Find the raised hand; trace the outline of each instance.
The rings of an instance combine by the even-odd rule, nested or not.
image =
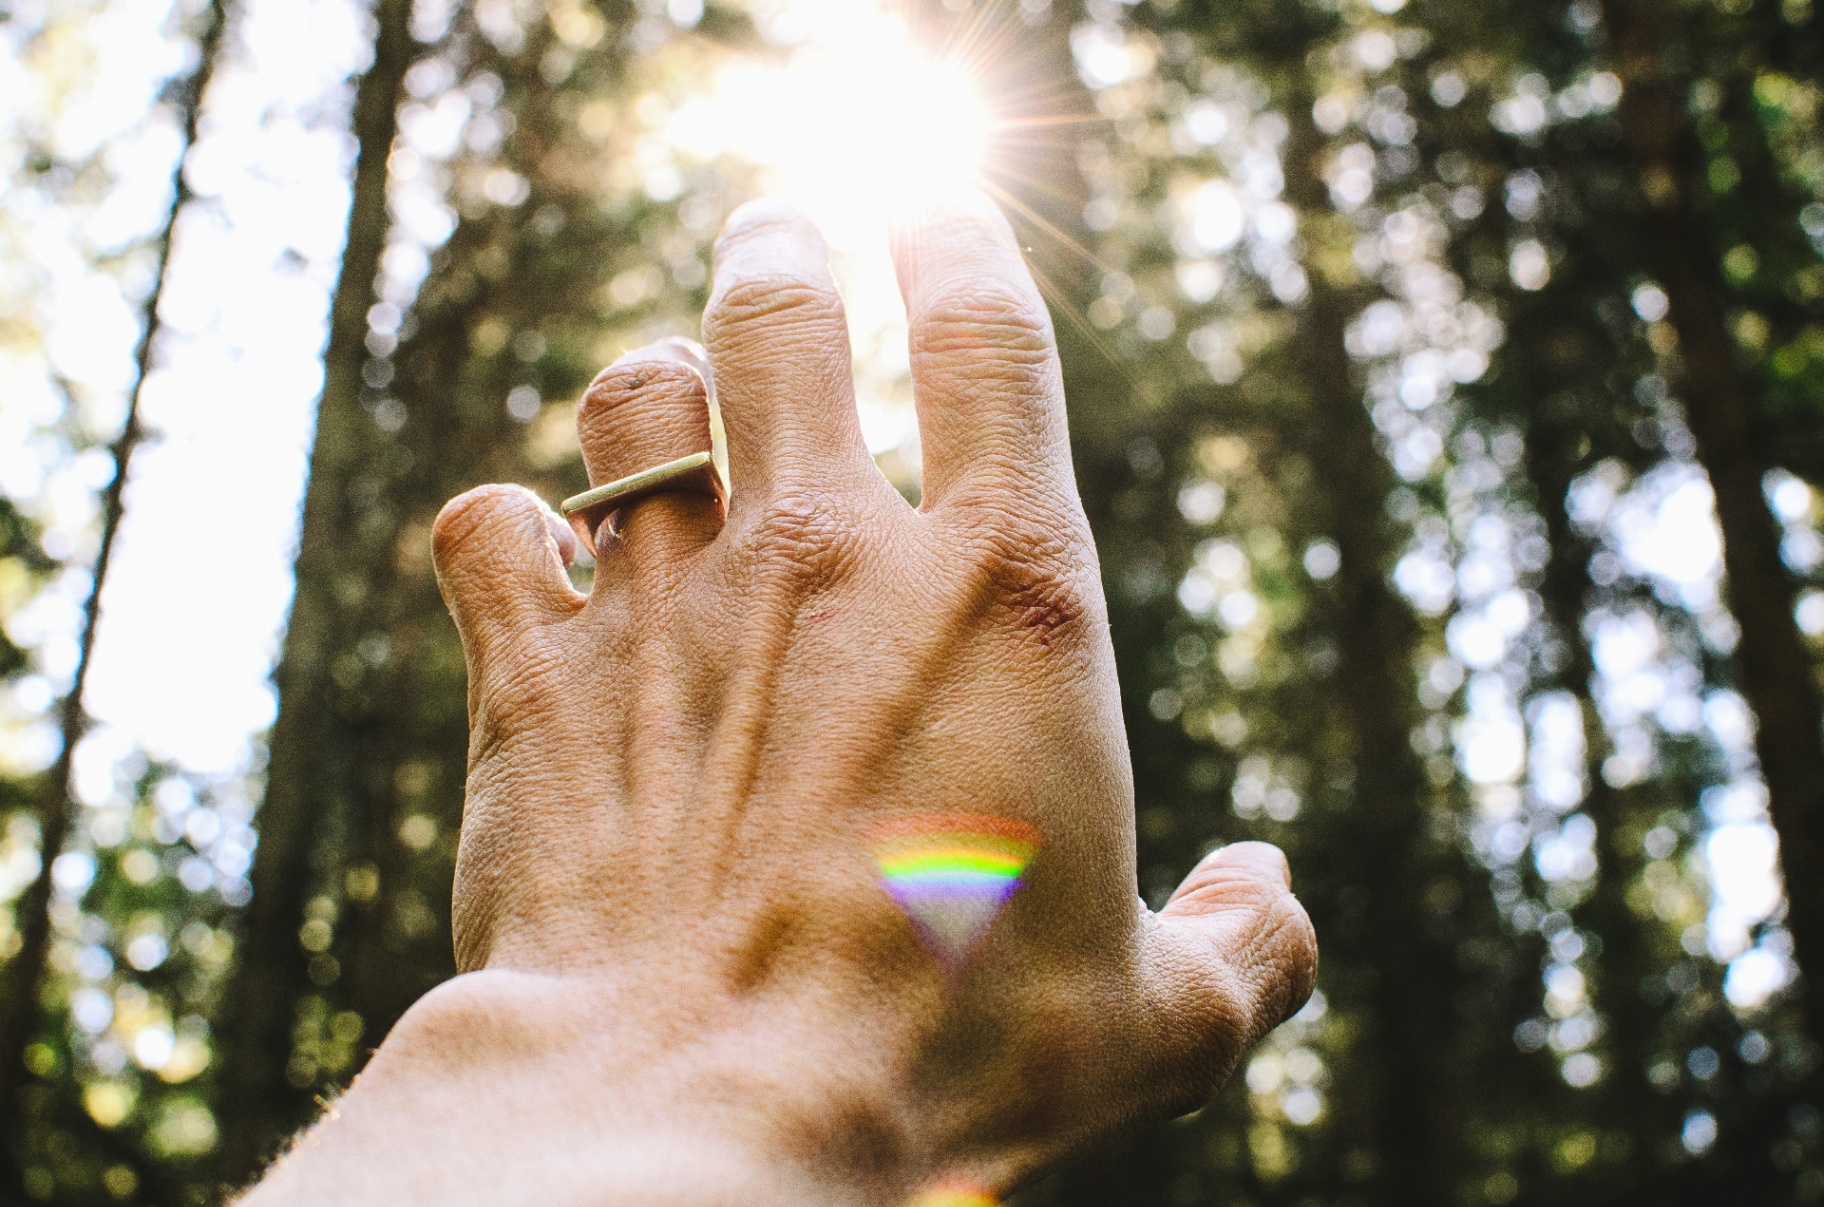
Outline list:
[[[1071,471],[1060,374],[1048,317],[1005,221],[983,196],[927,209],[895,234],[924,455],[923,504],[910,508],[870,462],[857,422],[843,309],[818,232],[794,210],[764,202],[737,211],[718,243],[703,359],[677,342],[630,353],[595,379],[578,417],[591,482],[605,484],[710,447],[707,381],[713,380],[727,434],[730,492],[698,474],[582,524],[598,563],[592,592],[578,595],[563,570],[575,538],[534,497],[515,487],[481,487],[448,504],[434,530],[438,573],[462,634],[470,671],[470,771],[453,912],[460,976],[409,1013],[312,1146],[337,1160],[294,1158],[265,1189],[303,1194],[368,1185],[445,1202],[906,1203],[946,1185],[995,1194],[1113,1130],[1201,1103],[1249,1046],[1310,993],[1316,947],[1277,850],[1245,843],[1211,854],[1157,915],[1135,898],[1132,786],[1096,558]],[[452,1151],[430,1174],[399,1161],[350,1183],[324,1182],[402,1109],[417,1117],[392,1143],[435,1133]]]

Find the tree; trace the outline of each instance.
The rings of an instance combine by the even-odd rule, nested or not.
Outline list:
[[[1319,997],[1253,1054],[1215,1104],[1111,1147],[1025,1193],[1035,1203],[1804,1201],[1824,1193],[1814,981],[1778,983],[1810,965],[1805,853],[1817,767],[1817,640],[1824,632],[1816,485],[1824,484],[1824,134],[1817,19],[1807,4],[1369,0],[951,3],[910,6],[920,34],[976,66],[1004,119],[990,169],[1047,286],[1063,348],[1080,485],[1101,549],[1136,774],[1141,894],[1154,904],[1215,843],[1262,836],[1286,847],[1325,950]],[[520,480],[554,501],[580,487],[568,401],[619,350],[688,328],[706,282],[704,243],[749,183],[740,164],[695,164],[665,144],[666,121],[732,53],[761,55],[773,8],[585,0],[430,7],[376,0],[374,59],[356,88],[354,201],[336,298],[254,878],[207,1088],[226,1131],[216,1175],[237,1181],[344,1081],[412,999],[452,973],[447,912],[467,731],[460,653],[428,570],[428,524],[444,499],[481,480]],[[38,1014],[27,1146],[61,1197],[195,1198],[194,1172],[149,1138],[198,1088],[166,1085],[149,1069],[96,1078],[100,1034],[84,1032],[58,972]],[[53,896],[52,958],[125,947],[154,921],[171,954],[151,972],[107,974],[112,1009],[140,992],[199,1053],[230,941],[166,876],[137,882],[128,860],[179,864],[182,778],[132,762],[131,841],[108,847],[79,906]],[[54,572],[27,500],[0,499],[0,615]],[[1772,840],[1757,797],[1763,774],[1789,872],[1784,898],[1744,869]],[[0,646],[0,672],[36,657],[16,633]],[[33,806],[17,778],[0,782],[9,811]]]
[[[630,178],[633,44],[655,49],[670,29],[622,4],[560,4],[525,24],[460,11],[432,49],[412,51],[401,5],[364,81],[357,122],[363,134],[347,264],[337,304],[299,559],[299,593],[279,674],[280,702],[241,970],[228,1000],[240,1004],[223,1060],[224,1179],[244,1179],[359,1063],[416,997],[454,973],[447,906],[463,795],[466,718],[462,655],[429,569],[429,523],[445,500],[482,481],[520,481],[554,500],[582,488],[569,401],[618,352],[677,325],[707,280],[702,248],[726,205],[708,188],[681,209],[672,203],[681,186]],[[381,205],[390,167],[396,208],[405,161],[456,211],[432,245]],[[463,143],[440,165],[409,139],[413,127],[439,108],[467,115]],[[647,86],[663,85],[664,57],[656,56]],[[720,37],[725,26],[711,13],[704,39]],[[421,256],[422,283],[399,269]]]
[[[1824,862],[1824,706],[1808,649],[1794,619],[1796,586],[1781,556],[1781,533],[1763,494],[1763,480],[1774,465],[1760,439],[1752,385],[1737,367],[1737,342],[1728,327],[1729,292],[1723,283],[1723,250],[1702,197],[1713,177],[1682,101],[1694,82],[1679,72],[1662,23],[1631,0],[1613,0],[1603,7],[1626,92],[1618,115],[1641,176],[1645,215],[1654,235],[1656,275],[1663,285],[1678,338],[1680,375],[1689,395],[1687,415],[1703,466],[1715,493],[1732,608],[1742,629],[1737,658],[1743,691],[1757,716],[1756,746],[1781,847],[1791,930],[1801,968],[1824,969],[1824,888],[1810,872]],[[1813,976],[1803,985],[1808,1023],[1814,1037],[1824,1034],[1824,978]],[[1696,24],[1685,37],[1701,36]]]
[[[1354,443],[1310,484],[1263,467],[1312,462],[1270,451],[1309,431],[1330,452],[1350,426],[1341,410],[1272,427],[1273,408],[1243,406],[1367,369],[1377,448],[1400,475],[1354,497],[1358,515],[1402,514],[1413,537],[1381,560],[1422,622],[1407,646],[1423,711],[1392,690],[1340,728],[1404,711],[1441,809],[1429,816],[1484,862],[1500,929],[1476,918],[1474,869],[1437,876],[1426,896],[1452,914],[1461,981],[1431,963],[1414,995],[1439,1029],[1411,1040],[1448,1067],[1433,1091],[1461,1146],[1414,1162],[1430,1194],[1610,1201],[1629,1192],[1701,1198],[1727,1179],[1777,1195],[1808,1184],[1806,1143],[1783,1116],[1811,1060],[1776,1003],[1744,1008],[1724,1000],[1721,966],[1691,945],[1704,911],[1701,854],[1713,824],[1693,801],[1729,783],[1728,752],[1705,736],[1611,717],[1612,677],[1593,673],[1592,626],[1636,614],[1671,642],[1669,664],[1727,684],[1716,612],[1694,612],[1643,572],[1622,569],[1615,534],[1585,512],[1612,474],[1677,468],[1682,426],[1656,366],[1659,332],[1643,330],[1628,305],[1647,270],[1619,194],[1630,177],[1610,109],[1625,89],[1602,73],[1600,14],[1591,6],[1466,10],[1375,3],[1209,12],[1187,6],[1137,22],[1161,31],[1151,42],[1102,17],[1078,30],[1079,57],[1118,136],[1085,161],[1115,206],[1085,216],[1118,230],[1096,244],[1110,272],[1078,302],[1143,381],[1126,457],[1094,491],[1114,594],[1153,593],[1154,605],[1115,613],[1139,749],[1154,747],[1142,708],[1195,734],[1279,735],[1305,767],[1326,748],[1322,724],[1291,737],[1286,718],[1316,711],[1303,695],[1212,692],[1202,650],[1157,594],[1190,564],[1182,606],[1204,605],[1206,557],[1252,564],[1252,592],[1266,612],[1287,596],[1262,527],[1282,540],[1336,535],[1319,502],[1375,454]],[[1275,157],[1284,168],[1312,310],[1337,305],[1352,359],[1314,369],[1332,343],[1302,325],[1289,364],[1272,354],[1286,336],[1249,315],[1194,328],[1186,347],[1220,381],[1239,377],[1235,403],[1204,385],[1195,408],[1162,407],[1156,399],[1199,373],[1160,342],[1200,321],[1194,299],[1215,293],[1227,311],[1276,266],[1230,198],[1253,183],[1239,147],[1213,173],[1195,168],[1204,146],[1231,146],[1236,72],[1260,79],[1257,97],[1297,132],[1307,111],[1326,134],[1321,185],[1297,193],[1293,149]],[[1401,1014],[1392,1000],[1353,1008],[1335,965],[1352,954],[1323,905],[1325,874],[1351,867],[1354,899],[1401,890],[1400,858],[1351,861],[1363,840],[1307,805],[1295,825],[1266,831],[1288,845],[1318,921],[1330,1007],[1368,1034]],[[1226,1145],[1198,1128],[1164,1132],[1097,1176],[1092,1194],[1197,1195]],[[1154,775],[1141,763],[1143,864],[1155,840],[1208,828],[1197,786],[1223,784],[1223,764],[1167,741]],[[1526,726],[1545,761],[1569,705],[1577,740],[1574,791],[1492,770],[1478,751],[1477,729]],[[1253,1144],[1256,1180],[1225,1181],[1238,1193],[1298,1194],[1330,1141],[1359,1133],[1337,1104],[1288,1158]],[[1507,324],[1507,340],[1466,347],[1461,367],[1422,325],[1477,321],[1423,297],[1455,279]],[[1221,517],[1216,548],[1161,543],[1177,512]],[[1228,771],[1236,804],[1282,782],[1270,759]],[[1781,187],[1756,203],[1786,223],[1807,199]],[[1263,669],[1311,630],[1275,623]],[[1745,46],[1739,26],[1730,39],[1689,37],[1725,62]],[[1353,1042],[1323,1052],[1336,1086],[1349,1076]],[[1149,238],[1174,243],[1162,266],[1124,251]],[[1502,607],[1520,624],[1490,650],[1485,637]],[[1434,835],[1401,838],[1369,831],[1407,858]],[[1140,186],[1160,162],[1180,172],[1172,186]],[[1472,596],[1492,565],[1510,589]],[[1389,1151],[1373,1141],[1353,1153],[1373,1169]],[[1211,243],[1247,249],[1247,264],[1209,253]],[[1538,959],[1546,1000],[1520,973]],[[1380,749],[1403,745],[1402,728],[1386,726]],[[1270,1052],[1258,1083],[1281,1084]],[[1785,163],[1802,160],[1788,124]]]
[[[358,456],[361,433],[371,422],[359,406],[363,342],[387,231],[386,174],[404,76],[416,54],[408,29],[411,5],[404,0],[379,0],[375,8],[374,57],[357,88],[353,119],[357,148],[348,232],[339,281],[332,300],[330,330],[300,546],[298,582],[278,674],[281,708],[270,743],[267,797],[259,814],[260,840],[251,877],[254,895],[242,930],[238,962],[220,1021],[220,1100],[226,1107],[221,1170],[229,1183],[243,1178],[281,1131],[295,1124],[308,1102],[283,1077],[302,972],[295,938],[312,875],[312,839],[328,813],[318,766],[321,728],[333,717],[327,698],[337,605],[337,572],[353,482],[348,464]]]
[[[184,173],[186,152],[196,141],[198,120],[227,24],[225,0],[214,0],[204,12],[197,33],[197,65],[175,91],[181,136],[172,176],[172,200],[163,225],[152,237],[153,277],[144,301],[125,418],[109,449],[113,472],[102,498],[101,529],[80,630],[79,649],[71,683],[58,708],[59,753],[35,794],[40,869],[14,907],[19,946],[5,969],[6,985],[0,995],[0,1163],[0,1177],[10,1189],[26,1190],[21,1160],[26,1088],[32,1078],[26,1051],[37,1031],[51,927],[52,872],[72,823],[72,759],[87,726],[83,693],[99,615],[100,596],[123,512],[123,495],[133,454],[144,434],[138,416],[140,389],[151,365],[160,332],[159,309],[176,223],[191,194]]]

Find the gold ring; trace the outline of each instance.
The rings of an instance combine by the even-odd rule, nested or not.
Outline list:
[[[691,487],[702,489],[718,500],[726,500],[726,491],[710,452],[703,451],[656,466],[594,488],[563,501],[559,509],[588,549],[593,549],[596,530],[602,522],[632,502],[663,490]]]

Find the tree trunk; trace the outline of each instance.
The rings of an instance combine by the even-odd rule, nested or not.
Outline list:
[[[270,742],[267,791],[258,816],[259,843],[251,875],[253,894],[239,942],[239,956],[219,1024],[220,1116],[223,1126],[218,1175],[230,1184],[246,1180],[287,1133],[307,1119],[312,1095],[286,1079],[296,1002],[310,988],[306,955],[298,941],[322,826],[336,804],[323,790],[327,778],[317,760],[319,730],[332,714],[332,655],[338,650],[343,611],[337,571],[353,502],[350,466],[357,461],[362,443],[378,431],[360,404],[369,310],[376,301],[375,282],[389,227],[385,185],[403,79],[417,52],[409,33],[410,0],[376,0],[374,55],[357,88],[352,121],[358,147],[342,268],[333,297],[324,378],[303,513],[294,598],[277,678],[280,707]]]
[[[1632,1163],[1631,1192],[1668,1191],[1662,1164],[1651,1155],[1656,1144],[1677,1133],[1684,1104],[1656,1090],[1645,1079],[1659,1039],[1661,1015],[1641,997],[1643,979],[1663,971],[1663,963],[1655,959],[1646,932],[1652,922],[1637,916],[1627,901],[1640,859],[1638,808],[1630,792],[1613,789],[1603,778],[1602,767],[1612,749],[1593,695],[1595,666],[1583,623],[1592,599],[1589,563],[1594,551],[1591,542],[1575,531],[1567,510],[1567,491],[1584,461],[1578,445],[1587,446],[1586,427],[1545,417],[1553,391],[1542,387],[1533,396],[1549,400],[1534,406],[1526,429],[1528,476],[1538,493],[1537,509],[1546,526],[1550,552],[1540,589],[1547,617],[1565,651],[1557,685],[1577,698],[1583,716],[1587,794],[1580,808],[1598,824],[1600,861],[1595,887],[1581,912],[1583,925],[1602,939],[1590,998],[1607,1023],[1615,1065],[1600,1088],[1618,1125],[1631,1134],[1641,1160]]]
[[[1756,746],[1780,849],[1788,906],[1787,924],[1802,974],[1803,1008],[1813,1039],[1824,1039],[1824,879],[1817,874],[1824,865],[1824,713],[1809,651],[1793,617],[1797,585],[1781,559],[1781,531],[1764,498],[1762,480],[1772,466],[1761,456],[1754,438],[1756,404],[1740,371],[1726,319],[1727,295],[1720,273],[1720,248],[1709,217],[1693,192],[1704,178],[1702,152],[1684,106],[1683,81],[1669,64],[1664,14],[1631,0],[1607,0],[1604,9],[1625,87],[1620,116],[1628,145],[1640,166],[1659,278],[1670,301],[1670,317],[1678,338],[1688,422],[1715,495],[1730,605],[1742,632],[1735,656],[1740,688],[1757,718]]]
[[[1288,434],[1312,461],[1327,506],[1329,530],[1342,554],[1329,614],[1341,658],[1336,680],[1353,751],[1355,782],[1349,812],[1339,819],[1344,881],[1364,888],[1355,945],[1363,966],[1373,968],[1374,1035],[1363,1039],[1380,1065],[1374,1112],[1379,1165],[1373,1186],[1387,1202],[1439,1205],[1452,1201],[1450,1174],[1459,1162],[1450,1077],[1456,959],[1453,946],[1435,933],[1439,923],[1426,895],[1439,871],[1426,816],[1431,789],[1409,739],[1418,714],[1412,665],[1419,633],[1411,610],[1388,584],[1399,547],[1384,510],[1394,481],[1365,407],[1355,367],[1344,349],[1345,327],[1362,300],[1315,280],[1290,350],[1300,365],[1311,420],[1307,430]],[[1311,123],[1311,97],[1295,96],[1286,106],[1292,127],[1285,164],[1287,198],[1303,215],[1323,214],[1330,206],[1320,172],[1321,136]]]
[[[152,284],[143,307],[125,420],[110,450],[113,475],[103,494],[101,532],[79,636],[79,653],[70,688],[59,707],[60,752],[37,793],[36,810],[40,831],[40,869],[15,906],[21,944],[5,971],[4,990],[0,994],[0,1185],[20,1190],[22,1130],[28,1120],[22,1096],[31,1078],[23,1059],[37,1024],[51,932],[52,867],[68,836],[74,813],[70,781],[74,751],[89,725],[82,701],[97,629],[100,601],[124,509],[123,499],[132,457],[144,434],[139,419],[140,392],[149,370],[160,329],[159,311],[177,220],[192,197],[184,172],[188,152],[196,141],[201,106],[215,68],[227,18],[226,0],[211,0],[198,34],[198,63],[178,95],[182,137],[172,176],[172,201],[163,226],[154,238],[155,262]]]

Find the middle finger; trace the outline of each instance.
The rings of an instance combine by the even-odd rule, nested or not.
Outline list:
[[[730,218],[716,246],[713,287],[703,326],[727,436],[735,521],[785,492],[862,490],[871,478],[885,485],[867,452],[856,411],[846,319],[822,236],[804,215],[776,201],[759,201],[742,206]]]

